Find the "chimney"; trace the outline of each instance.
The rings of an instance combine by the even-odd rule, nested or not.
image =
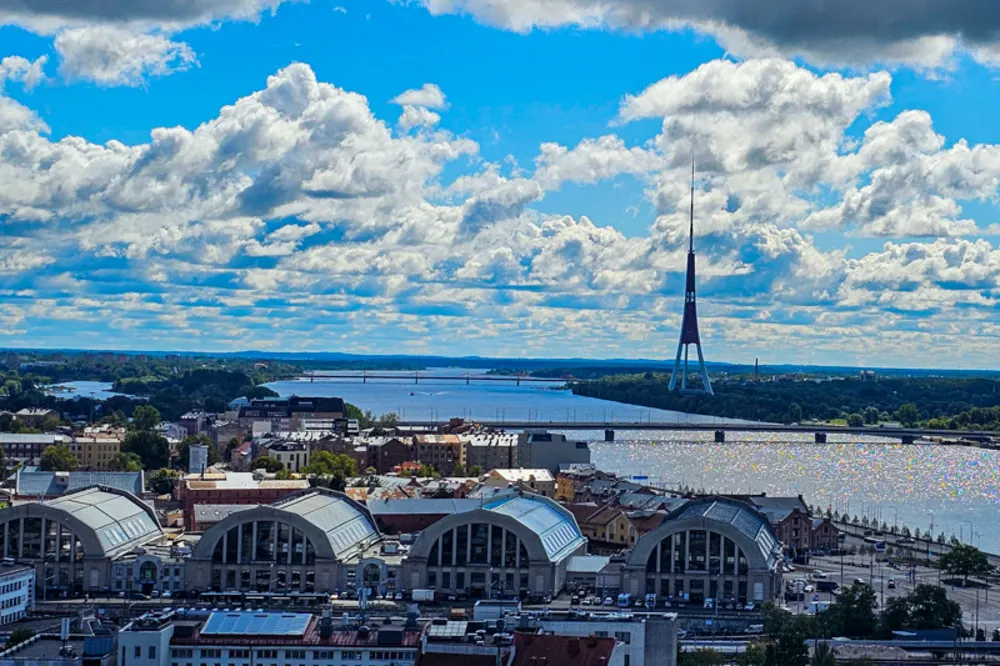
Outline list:
[[[580,653],[580,639],[577,637],[571,637],[568,642],[567,647],[569,655],[574,655]]]

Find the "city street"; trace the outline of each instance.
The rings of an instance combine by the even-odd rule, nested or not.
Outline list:
[[[918,566],[913,569],[915,580],[910,580],[909,569],[895,569],[884,563],[875,562],[873,567],[869,566],[870,556],[847,556],[843,558],[843,570],[840,556],[811,558],[809,565],[796,566],[796,571],[785,573],[785,580],[790,581],[799,578],[808,579],[814,570],[826,572],[827,579],[841,585],[850,585],[857,579],[863,580],[872,587],[880,604],[887,598],[909,594],[917,584],[939,584],[941,573],[938,569]],[[1000,590],[985,588],[965,588],[946,585],[947,596],[962,605],[966,627],[976,627],[977,597],[979,626],[985,628],[988,635],[996,628],[1000,627]],[[802,612],[812,597],[810,593],[805,603],[787,604],[796,612]],[[832,601],[834,595],[827,593],[819,593],[820,601]],[[896,582],[896,589],[890,589],[888,585],[890,578]],[[815,585],[815,581],[809,580],[809,584]]]

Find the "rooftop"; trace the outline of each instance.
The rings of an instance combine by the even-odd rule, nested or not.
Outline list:
[[[339,560],[357,548],[363,548],[371,541],[378,537],[378,531],[373,518],[366,508],[342,494],[321,489],[314,489],[279,501],[271,505],[276,509],[299,516],[309,521],[325,532],[335,555]]]
[[[156,518],[153,509],[131,494],[117,489],[94,486],[89,488],[68,492],[60,497],[39,504],[47,509],[59,510],[93,530],[102,549],[109,554],[138,545],[161,535],[162,531]],[[27,505],[30,513],[31,505]]]
[[[610,662],[611,657],[616,645],[616,638],[579,637],[539,634],[531,634],[516,632],[514,636],[514,657],[511,666],[607,666]]]
[[[587,542],[571,513],[553,501],[536,495],[525,494],[505,497],[485,505],[486,510],[511,517],[538,535],[549,559],[554,561]]]
[[[580,574],[593,573],[595,574],[601,571],[611,560],[610,556],[588,555],[577,555],[569,558],[567,566],[567,573],[575,573]]]
[[[490,471],[488,476],[499,477],[507,481],[527,483],[531,481],[538,482],[554,482],[554,478],[548,469],[540,468],[517,468],[515,469],[495,469]]]
[[[415,514],[424,515],[448,515],[466,512],[481,508],[483,503],[479,500],[459,499],[390,499],[386,500],[369,500],[368,505],[369,510],[376,516],[381,515]]]
[[[347,622],[340,618],[331,618],[332,632],[328,638],[320,635],[321,618],[310,614],[290,613],[261,613],[249,611],[224,612],[212,612],[204,622],[178,622],[185,625],[185,631],[175,631],[171,644],[178,645],[300,645],[343,647],[376,647],[389,646],[418,648],[424,626],[407,626],[397,620],[387,624],[373,623],[366,627]],[[199,619],[204,616],[193,615],[191,620]]]
[[[765,561],[772,567],[778,558],[779,545],[766,516],[747,504],[734,499],[709,497],[690,502],[670,515],[669,520],[683,520],[693,518],[706,518],[730,525],[756,543]]]
[[[194,511],[195,522],[199,524],[220,522],[232,514],[252,508],[255,505],[219,504],[194,504]]]
[[[96,485],[119,489],[140,496],[144,491],[144,472],[90,472],[84,471],[62,472],[30,471],[23,469],[18,471],[15,477],[15,490],[17,495],[56,497],[72,491]]]

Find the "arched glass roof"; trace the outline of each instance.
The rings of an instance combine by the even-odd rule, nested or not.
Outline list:
[[[315,525],[325,533],[337,558],[342,559],[344,555],[361,546],[366,545],[379,536],[378,530],[370,514],[354,501],[341,494],[314,490],[276,503],[272,506],[281,511],[296,515]]]
[[[81,521],[94,532],[100,545],[107,554],[142,544],[159,535],[162,531],[151,509],[136,497],[122,491],[100,487],[91,487],[42,503],[46,508],[65,512],[74,519]]]
[[[545,498],[532,495],[514,495],[486,504],[483,508],[495,513],[508,516],[514,519],[539,536],[546,553],[550,560],[559,559],[564,552],[574,549],[586,541],[572,515]]]

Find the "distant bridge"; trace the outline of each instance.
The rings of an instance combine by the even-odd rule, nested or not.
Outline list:
[[[395,373],[362,371],[353,373],[326,374],[311,372],[304,376],[309,377],[311,383],[318,381],[327,381],[331,382],[343,379],[361,380],[363,384],[370,380],[377,380],[381,381],[392,380],[418,384],[422,378],[425,382],[434,381],[461,381],[468,385],[474,382],[510,382],[520,386],[521,382],[540,383],[558,383],[563,384],[569,381],[579,381],[571,377],[553,378],[539,378],[528,375],[486,375],[467,373],[455,375],[422,374],[418,372],[401,372]]]
[[[614,421],[601,422],[559,421],[476,421],[489,428],[517,430],[544,429],[549,430],[605,430],[605,439],[613,441],[615,430],[714,432],[716,442],[725,442],[727,432],[806,433],[813,433],[816,443],[826,443],[828,434],[866,435],[900,439],[903,443],[910,444],[921,438],[942,437],[953,439],[960,438],[987,444],[1000,441],[1000,432],[992,431],[949,430],[918,428],[865,426],[859,427],[813,424],[724,423],[673,421],[646,421],[636,422]],[[445,421],[400,421],[401,426],[432,428],[445,425]]]

